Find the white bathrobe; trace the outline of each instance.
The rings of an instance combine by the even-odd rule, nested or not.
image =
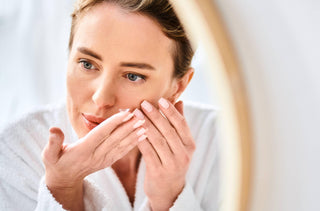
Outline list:
[[[77,137],[70,124],[67,114],[65,104],[62,105],[46,107],[26,115],[22,118],[8,125],[0,134],[0,210],[6,211],[49,210],[55,211],[64,210],[61,205],[57,202],[45,185],[44,176],[45,172],[41,157],[41,153],[48,140],[49,132],[49,128],[53,126],[60,127],[65,134],[65,143],[71,143],[77,141]],[[217,115],[216,111],[209,107],[195,104],[185,104],[185,116],[196,143],[196,150],[193,156],[186,178],[186,185],[174,203],[170,210],[184,211],[193,210],[205,210],[216,211],[220,205],[221,201],[219,195],[219,152],[217,124],[216,121]],[[84,199],[85,209],[89,211],[100,210],[113,210],[117,211],[138,210],[150,210],[149,204],[143,188],[145,169],[145,162],[141,159],[137,175],[135,199],[133,208],[131,205],[125,190],[112,168],[107,168],[94,173],[85,178],[84,187]]]

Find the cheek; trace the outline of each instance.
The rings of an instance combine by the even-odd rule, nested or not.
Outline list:
[[[164,81],[154,80],[150,81],[144,86],[134,88],[130,88],[123,86],[121,86],[118,90],[118,101],[120,105],[125,105],[129,108],[139,108],[143,100],[146,100],[156,106],[158,105],[157,101],[162,97],[166,97],[167,94],[169,89],[169,84]]]
[[[74,71],[70,70],[68,70],[67,79],[67,100],[72,102],[73,106],[76,106],[80,104],[83,104],[89,94],[88,83],[88,81],[80,78],[75,74],[74,75]]]

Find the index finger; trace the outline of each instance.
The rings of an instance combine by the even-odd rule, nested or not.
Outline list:
[[[128,111],[122,111],[118,113],[117,113],[112,116],[108,118],[90,131],[87,135],[82,138],[82,142],[90,142],[89,146],[95,149],[95,148],[103,142],[117,127],[128,121],[133,117],[133,113],[132,113]]]
[[[184,145],[189,146],[194,146],[194,142],[190,131],[185,118],[183,115],[183,109],[181,108],[182,104],[180,103],[179,102],[178,109],[182,111],[177,110],[174,105],[170,103],[170,102],[163,98],[162,97],[159,101],[159,108],[161,111],[176,130],[182,141]]]

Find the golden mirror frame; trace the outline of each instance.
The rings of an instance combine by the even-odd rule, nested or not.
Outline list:
[[[251,168],[251,140],[252,138],[249,113],[249,105],[246,93],[244,80],[241,72],[230,40],[225,27],[217,9],[212,0],[171,0],[172,3],[187,32],[190,36],[192,41],[200,40],[204,45],[204,50],[208,58],[207,71],[208,76],[213,79],[211,85],[213,90],[217,90],[218,102],[222,109],[220,122],[222,128],[223,140],[221,144],[222,154],[222,160],[221,164],[222,168],[222,182],[220,192],[223,200],[220,209],[224,211],[243,211],[248,209]]]

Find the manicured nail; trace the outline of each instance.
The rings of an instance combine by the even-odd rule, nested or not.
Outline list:
[[[131,109],[127,108],[129,109],[119,109],[120,112],[127,112]]]
[[[161,106],[166,109],[170,108],[169,107],[169,103],[167,102],[168,101],[163,98],[159,98],[161,99],[158,101]]]
[[[139,137],[145,133],[146,131],[146,129],[145,128],[141,128],[137,133],[137,137],[138,135]]]
[[[127,115],[123,120],[123,122],[125,122],[131,119],[134,115],[135,114],[131,113]]]
[[[152,105],[146,101],[142,101],[144,102],[140,105],[148,112],[151,112],[152,110]]]
[[[144,119],[144,115],[143,114],[139,109],[135,109],[133,113],[134,113],[135,116],[139,119]]]
[[[133,127],[135,129],[141,126],[145,123],[145,120],[140,120],[136,122]]]
[[[148,137],[145,135],[143,135],[138,138],[138,142],[140,142],[146,139]]]

